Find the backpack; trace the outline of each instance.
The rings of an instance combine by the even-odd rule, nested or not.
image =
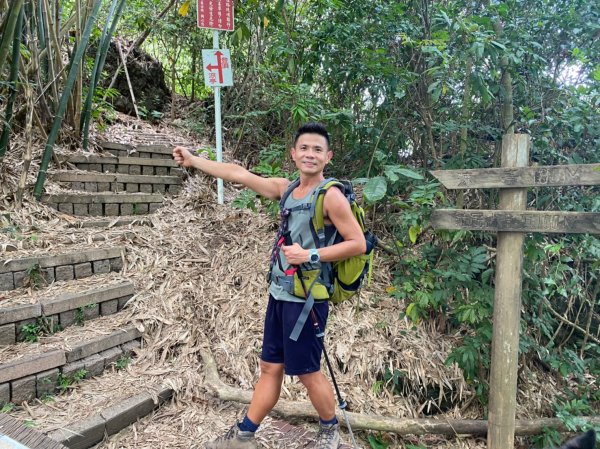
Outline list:
[[[355,217],[364,234],[366,242],[366,249],[365,253],[332,263],[322,263],[320,269],[312,270],[302,269],[304,282],[314,300],[328,300],[334,303],[340,303],[354,296],[360,288],[366,276],[370,279],[376,236],[365,227],[364,218],[365,214],[363,208],[358,204],[350,181],[339,181],[333,178],[323,180],[314,191],[310,203],[311,222],[309,222],[316,249],[326,246],[326,238],[324,214],[324,197],[327,190],[332,187],[339,188],[349,202],[353,216]],[[289,291],[296,296],[305,297],[301,282],[296,272]],[[299,178],[288,186],[280,201],[280,210],[284,218],[284,205],[286,200],[292,192],[299,184]],[[343,240],[342,236],[334,229],[333,245]],[[287,213],[294,213],[293,209]],[[270,261],[274,262],[274,256]]]

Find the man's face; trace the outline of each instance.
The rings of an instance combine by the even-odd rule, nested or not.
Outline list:
[[[328,147],[326,138],[317,133],[305,133],[300,136],[291,151],[292,158],[300,172],[304,174],[317,174],[323,171],[326,165],[331,159],[333,155]]]

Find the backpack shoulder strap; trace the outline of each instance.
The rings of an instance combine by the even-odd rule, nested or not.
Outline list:
[[[293,191],[300,184],[300,180],[301,179],[297,178],[289,184],[286,190],[282,196],[279,203],[280,210],[281,212],[284,208],[285,202],[289,196]]]
[[[319,248],[325,246],[324,196],[328,189],[334,186],[338,187],[345,194],[345,188],[344,184],[334,178],[328,178],[323,180],[315,190],[311,206],[310,212],[312,219],[311,221],[313,226],[313,236]]]

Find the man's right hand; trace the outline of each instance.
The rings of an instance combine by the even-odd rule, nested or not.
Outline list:
[[[176,163],[184,167],[188,168],[193,166],[193,161],[194,157],[187,148],[180,146],[176,146],[173,150],[172,154],[174,159]]]

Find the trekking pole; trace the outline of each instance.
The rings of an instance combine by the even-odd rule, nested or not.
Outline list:
[[[330,360],[325,347],[324,337],[324,333],[321,329],[314,309],[311,308],[310,314],[313,321],[313,326],[321,346],[328,369],[330,373],[338,401],[338,407],[342,410],[344,417],[352,442],[354,449],[359,448],[356,442],[349,420],[346,410],[347,406],[347,402],[343,398],[336,380]],[[306,301],[308,299],[309,293],[303,278],[300,265],[294,266],[301,284]],[[289,246],[293,244],[289,231],[283,235],[285,245]]]

